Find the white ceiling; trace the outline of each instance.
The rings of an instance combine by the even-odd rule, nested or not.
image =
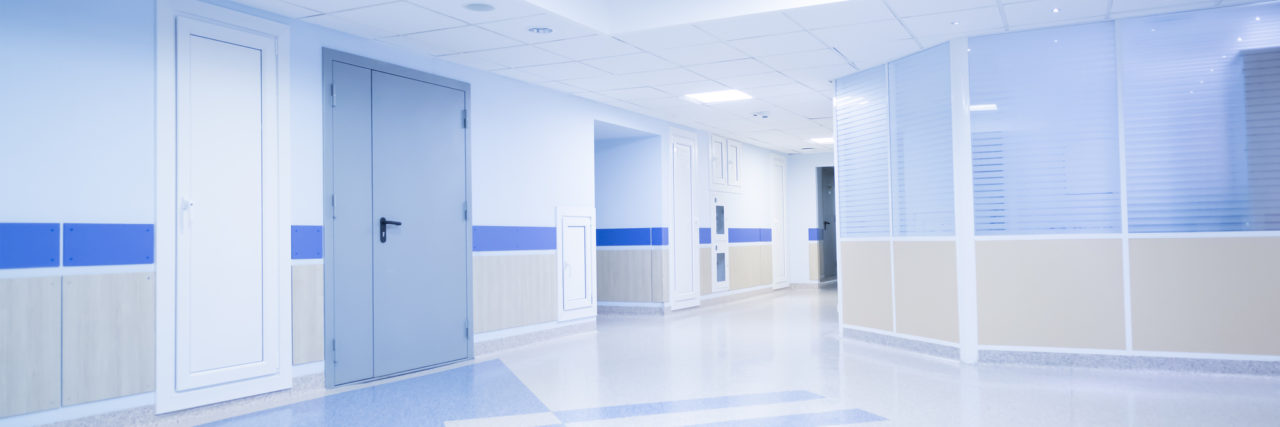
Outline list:
[[[703,0],[740,15],[655,28],[655,23],[684,22],[711,12],[704,9],[630,24],[618,16],[638,15],[635,9],[643,0],[533,0],[577,17],[582,23],[520,0],[234,0],[242,4],[357,35],[400,45],[432,56],[734,138],[782,152],[823,151],[831,149],[808,140],[832,135],[831,107],[832,79],[875,66],[957,37],[1254,2],[1250,0],[852,0],[750,14],[725,5],[739,0]],[[733,88],[752,94],[752,100],[703,105],[684,100],[684,94]],[[495,6],[491,12],[476,12],[464,7],[477,1]],[[601,28],[654,28],[616,33],[601,33]],[[824,0],[788,0],[782,4],[816,4]],[[551,34],[536,34],[527,30],[532,27],[552,28]],[[613,15],[598,4],[618,5]],[[763,0],[751,0],[744,4],[765,4]]]

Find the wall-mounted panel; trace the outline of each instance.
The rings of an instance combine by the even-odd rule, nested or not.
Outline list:
[[[752,244],[754,245],[737,245],[729,247],[729,272],[730,289],[735,290],[748,288],[772,283],[772,245]]]
[[[820,243],[810,241],[812,242],[808,242],[808,274],[809,280],[814,281],[820,280],[821,266],[821,250]]]
[[[155,238],[153,224],[64,224],[63,265],[70,266],[121,265],[136,264],[153,264]]]
[[[893,313],[890,250],[890,242],[841,242],[841,249],[839,267],[840,286],[842,286],[843,323],[889,331],[893,331]]]
[[[834,102],[834,122],[837,141],[836,154],[838,190],[839,229],[841,237],[873,237],[889,235],[891,209],[889,157],[890,122],[888,84],[885,66],[879,66],[837,80]]]
[[[654,300],[654,276],[653,266],[657,252],[649,248],[629,248],[627,249],[597,249],[597,274],[598,300],[608,302],[650,302]]]
[[[58,277],[39,277],[34,278],[0,279],[0,324],[4,325],[0,330],[0,417],[55,408],[59,407],[60,371],[60,281]]]
[[[155,287],[154,274],[149,272],[96,275],[71,275],[63,277],[62,374],[62,405],[70,405],[153,391],[155,387]]]
[[[323,226],[295,225],[291,227],[291,259],[323,259]]]
[[[1280,299],[1280,263],[1276,260],[1280,251],[1280,237],[1260,238],[1184,238],[1134,239],[1130,241],[1133,342],[1134,350],[1273,355],[1280,355],[1280,311],[1276,308]]]
[[[59,249],[60,241],[59,227],[57,223],[0,223],[0,269],[46,267],[55,267],[59,265]]]
[[[707,246],[699,247],[700,264],[700,295],[707,295],[712,293],[712,283],[713,285],[712,271],[713,267],[712,262],[712,256],[713,252],[711,248]]]
[[[1046,240],[980,241],[976,243],[979,344],[986,345],[1037,346],[1066,348],[1125,349],[1124,301],[1121,239],[1063,239]]]
[[[322,361],[324,357],[323,345],[324,341],[324,273],[322,264],[292,265],[291,291],[292,297],[292,352],[294,364]]]
[[[478,226],[473,226],[473,251],[507,251],[530,250],[556,250],[556,227],[487,226]]]
[[[478,333],[556,321],[557,316],[556,310],[557,288],[556,253],[473,255],[474,327]]]
[[[893,232],[894,236],[948,236],[954,234],[955,224],[952,175],[951,79],[949,45],[943,44],[890,63],[891,120],[892,128],[891,149]]]
[[[958,343],[958,311],[956,269],[956,250],[954,242],[932,242],[900,241],[893,244],[894,297],[897,332],[901,333]]]

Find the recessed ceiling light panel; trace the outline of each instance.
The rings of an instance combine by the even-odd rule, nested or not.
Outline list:
[[[705,104],[734,101],[752,99],[752,96],[739,90],[730,89],[726,90],[707,92],[688,94],[684,96],[691,100]]]
[[[555,31],[551,28],[545,27],[532,27],[527,29],[528,31],[535,34],[549,34]]]
[[[466,9],[477,12],[489,12],[494,10],[495,8],[493,5],[485,3],[469,3],[464,6]]]

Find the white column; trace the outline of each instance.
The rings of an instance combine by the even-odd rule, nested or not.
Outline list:
[[[975,240],[972,151],[970,117],[968,47],[967,38],[958,38],[950,42],[950,62],[953,144],[952,148],[956,250],[958,320],[960,357],[962,362],[971,364],[978,362],[978,335]]]

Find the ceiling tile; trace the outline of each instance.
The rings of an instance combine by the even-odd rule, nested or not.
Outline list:
[[[389,0],[289,0],[289,2],[303,7],[325,13],[330,13],[338,11],[357,8],[381,3],[385,3]]]
[[[542,82],[546,80],[543,76],[531,73],[518,69],[505,69],[493,71],[494,73],[519,80],[530,82]]]
[[[805,28],[814,29],[877,21],[897,19],[881,0],[847,0],[839,2],[788,10],[784,13]]]
[[[997,0],[885,0],[886,3],[896,14],[900,18],[922,15],[933,14],[985,7],[998,7]]]
[[[444,57],[444,59],[452,60],[451,58],[462,56],[499,64],[506,67],[522,67],[571,61],[569,59],[534,46],[526,45],[474,52]]]
[[[898,20],[890,20],[828,28],[811,31],[813,34],[829,46],[838,49],[847,56],[846,48],[860,45],[879,43],[886,40],[896,40],[907,39],[911,36]]]
[[[625,75],[626,78],[633,82],[633,86],[658,86],[683,83],[695,82],[705,80],[705,78],[686,69],[666,69]]]
[[[623,100],[657,99],[658,98],[670,98],[671,94],[649,87],[640,87],[638,88],[632,88],[604,91],[601,92],[603,95]]]
[[[725,85],[735,89],[745,90],[758,87],[782,85],[789,83],[795,83],[793,79],[780,73],[771,71],[766,73],[743,76],[720,78],[716,80]]]
[[[846,64],[847,60],[838,52],[829,47],[817,50],[761,57],[756,58],[756,59],[778,70],[782,70],[830,65]]]
[[[476,51],[519,45],[518,41],[503,36],[481,28],[472,26],[468,26],[406,35],[400,38],[416,43],[437,55],[450,53]]]
[[[802,30],[802,28],[781,12],[771,12],[703,22],[695,25],[722,40],[730,40],[776,34],[788,33]]]
[[[395,35],[413,33],[462,26],[466,23],[410,3],[402,2],[396,2],[343,11],[331,14],[332,17],[379,29]]]
[[[538,15],[481,24],[485,28],[511,38],[527,43],[537,43],[581,37],[596,34],[593,30],[567,19],[551,14]],[[554,31],[550,33],[539,34],[528,30],[536,27],[550,28]]]
[[[783,108],[806,118],[813,118],[828,117],[832,115],[833,111],[832,100],[815,92],[809,92],[768,98],[768,101]]]
[[[280,0],[233,0],[237,3],[289,18],[295,19],[319,14],[322,12],[300,6]]]
[[[915,40],[907,39],[905,40],[890,40],[872,43],[863,43],[857,46],[846,46],[841,48],[841,53],[851,60],[853,64],[864,69],[885,63],[890,60],[905,56],[920,50],[919,44]]]
[[[583,89],[561,82],[551,81],[553,82],[540,82],[539,84],[550,89],[551,89],[567,93],[571,93],[578,92],[582,91]]]
[[[394,34],[378,27],[358,23],[335,17],[334,15],[319,15],[310,17],[303,18],[302,21],[361,37],[372,39],[386,37]]]
[[[903,23],[913,35],[919,38],[956,37],[967,35],[990,33],[1003,30],[1005,25],[998,8],[993,7],[921,16],[902,19]]]
[[[440,59],[477,69],[489,71],[498,69],[509,68],[506,65],[492,61],[490,56],[483,53],[485,52],[473,52],[471,53],[466,53],[440,56]]]
[[[792,33],[749,38],[730,41],[730,45],[752,56],[765,56],[821,49],[826,46],[807,32],[801,31]]]
[[[1127,16],[1151,13],[1161,13],[1210,7],[1214,6],[1218,2],[1208,0],[1114,0],[1111,11],[1113,15],[1122,15]]]
[[[1038,0],[1025,2],[1004,5],[1004,13],[1010,28],[1023,28],[1068,22],[1076,22],[1093,19],[1102,20],[1106,17],[1111,0]],[[1054,12],[1055,8],[1059,11]]]
[[[438,12],[466,22],[475,24],[535,15],[545,13],[544,10],[522,0],[483,0],[483,2],[495,7],[490,11],[474,11],[466,8],[467,4],[476,3],[478,0],[408,0]]]
[[[769,67],[753,59],[744,59],[705,64],[689,66],[689,69],[708,78],[717,79],[763,73],[769,71],[773,71]]]
[[[676,68],[677,65],[649,53],[638,53],[626,55],[583,61],[589,65],[616,74],[627,74],[648,71],[672,68]]]
[[[829,88],[832,80],[854,73],[856,70],[850,65],[839,65],[787,70],[782,73],[793,78],[805,85],[815,89],[824,88]]]
[[[704,31],[692,25],[680,25],[616,35],[616,37],[639,48],[652,51],[710,43],[717,41],[717,39]]]
[[[724,43],[708,44],[656,51],[656,54],[679,65],[693,65],[747,58],[748,55]]]
[[[553,81],[588,78],[608,75],[608,73],[578,62],[567,62],[563,63],[517,68],[518,70],[539,76],[542,80],[549,81]],[[591,90],[597,90],[594,88],[579,86]]]
[[[790,95],[808,93],[818,93],[807,86],[793,81],[789,83],[778,85],[753,88],[750,93],[756,97],[764,99],[770,99],[774,97],[785,95]]]
[[[715,91],[729,89],[728,87],[718,82],[709,80],[701,80],[692,82],[661,85],[654,86],[658,89],[671,94],[683,96],[689,94]]]
[[[639,50],[611,37],[595,35],[591,36],[557,41],[539,44],[537,46],[553,52],[576,60],[580,60],[622,55],[639,52]]]

